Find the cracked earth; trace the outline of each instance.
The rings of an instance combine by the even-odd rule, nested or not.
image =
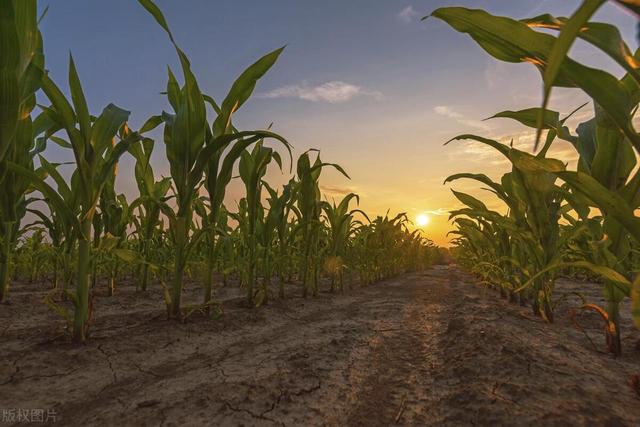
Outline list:
[[[568,297],[558,306],[556,323],[551,326],[532,316],[529,309],[500,300],[495,292],[475,285],[473,279],[453,267],[438,266],[428,271],[407,275],[334,295],[323,291],[318,298],[299,299],[299,289],[290,289],[290,297],[253,311],[243,307],[241,292],[232,287],[217,290],[225,314],[218,320],[194,317],[184,324],[164,320],[161,294],[155,290],[143,296],[124,285],[111,299],[97,292],[92,337],[85,346],[73,346],[63,334],[61,321],[40,302],[47,291],[36,284],[17,284],[13,289],[13,305],[0,307],[0,408],[55,408],[58,422],[68,426],[307,425],[638,425],[640,421],[640,398],[628,384],[630,376],[640,371],[640,351],[635,346],[640,337],[628,318],[624,318],[623,356],[616,360],[606,354],[598,318],[589,314],[577,317],[584,330],[578,332],[568,317],[578,301]],[[557,295],[585,289],[585,285],[561,280]],[[184,292],[186,301],[199,299],[199,289],[193,285]],[[601,296],[597,284],[585,294],[595,303]]]

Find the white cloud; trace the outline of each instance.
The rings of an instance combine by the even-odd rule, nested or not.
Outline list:
[[[452,107],[446,106],[436,106],[433,110],[435,113],[453,119],[459,123],[467,126],[482,130],[488,132],[490,129],[489,125],[488,125],[482,121],[476,120],[468,119],[462,114],[456,111]]]
[[[411,22],[415,19],[420,16],[420,13],[418,12],[411,5],[406,7],[399,12],[397,16],[400,20],[406,23],[410,23]]]
[[[281,87],[258,96],[265,98],[296,98],[316,102],[342,103],[359,96],[371,96],[378,99],[382,96],[380,92],[368,90],[360,86],[340,81],[331,81],[315,86],[310,86],[304,82],[302,85],[289,85]]]
[[[459,113],[454,111],[451,107],[445,106],[437,106],[435,107],[434,108],[434,112],[438,113],[437,114],[445,116],[456,119],[463,118],[462,114]]]
[[[454,210],[451,208],[436,208],[438,209],[425,211],[426,214],[428,214],[436,216],[448,216],[451,210]]]

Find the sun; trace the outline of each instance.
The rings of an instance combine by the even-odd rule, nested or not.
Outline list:
[[[416,216],[416,225],[420,227],[423,227],[429,224],[430,220],[429,216],[427,214],[421,213]]]

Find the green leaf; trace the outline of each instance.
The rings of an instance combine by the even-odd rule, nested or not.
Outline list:
[[[622,275],[616,271],[608,267],[591,263],[587,261],[576,261],[572,262],[560,262],[549,266],[541,270],[534,275],[523,285],[515,290],[515,292],[520,292],[528,287],[538,278],[545,274],[559,269],[568,268],[575,268],[588,270],[597,275],[601,278],[611,283],[626,295],[629,296],[631,292],[631,283]]]
[[[94,171],[94,188],[100,189],[104,187],[104,186],[114,173],[114,169],[121,156],[129,150],[130,146],[140,140],[140,136],[136,133],[132,133],[115,145],[115,146],[103,163],[99,171]],[[98,202],[98,198],[102,192],[100,191],[95,191],[96,199],[94,202],[94,206]]]
[[[309,170],[312,172],[317,171],[327,166],[333,167],[335,169],[348,179],[351,179],[349,175],[347,173],[340,165],[334,163],[330,163],[322,162],[323,163],[316,164]]]
[[[67,184],[66,180],[61,175],[56,168],[59,165],[50,163],[43,156],[39,156],[40,163],[45,172],[54,180],[58,188],[58,192],[64,200],[71,200],[72,196],[71,190]]]
[[[119,258],[124,261],[131,264],[141,262],[141,257],[139,253],[135,251],[127,249],[121,248],[113,249],[113,253]]]
[[[0,115],[0,162],[4,159],[13,138],[19,117],[20,91],[18,81],[18,69],[20,61],[20,47],[14,9],[14,2],[9,0],[3,0],[0,4]]]
[[[543,74],[544,88],[542,106],[538,120],[538,133],[536,139],[536,149],[539,141],[541,127],[544,119],[543,115],[548,105],[549,100],[552,88],[560,72],[566,57],[573,43],[582,30],[583,26],[607,0],[584,0],[581,6],[565,24],[559,36],[555,42],[552,49],[547,58],[547,64]]]
[[[138,0],[141,5],[152,15],[160,26],[166,31],[169,36],[170,40],[175,44],[173,37],[168,25],[162,12],[153,1],[149,0]]]
[[[516,63],[521,62],[531,63],[544,72],[556,40],[556,38],[548,34],[537,32],[528,27],[525,23],[504,17],[493,16],[484,11],[455,7],[437,9],[432,15],[446,22],[458,31],[467,33],[488,53],[499,60]],[[631,115],[633,100],[625,84],[607,72],[583,65],[566,56],[562,62],[553,83],[556,87],[579,87],[589,95],[599,105],[605,110],[612,120],[634,145],[640,151],[640,138],[631,125]]]
[[[119,129],[127,122],[130,112],[122,109],[111,103],[106,107],[104,108],[102,113],[96,120],[91,131],[91,144],[98,155],[102,155],[105,149],[110,146]]]
[[[222,205],[226,187],[232,176],[233,167],[244,151],[251,145],[262,139],[271,138],[278,140],[289,148],[288,142],[279,135],[269,131],[246,131],[233,134],[224,134],[216,138],[208,145],[202,151],[194,168],[194,174],[191,182],[195,182],[195,178],[209,165],[210,159],[214,156],[220,155],[222,148],[227,146],[236,141],[222,160],[219,170],[212,170],[208,171],[207,182],[207,187],[210,193],[211,201],[211,205],[213,210]]]
[[[451,190],[457,199],[462,203],[474,209],[481,210],[487,210],[486,206],[483,202],[476,198],[472,196],[465,193],[454,191],[456,190]]]
[[[607,189],[591,176],[582,172],[577,172],[566,171],[555,173],[571,187],[582,194],[586,198],[592,201],[594,205],[623,225],[636,240],[640,243],[640,218],[636,217],[633,210],[620,195]]]
[[[513,111],[508,110],[495,114],[487,119],[498,118],[511,118],[529,127],[534,128],[538,127],[538,118],[542,112],[540,108],[531,108],[523,110]],[[559,117],[559,113],[551,110],[546,110],[543,116],[542,129],[556,129],[560,120]]]
[[[64,219],[68,224],[72,224],[77,230],[80,230],[80,225],[77,218],[67,204],[54,189],[44,182],[44,180],[35,172],[11,162],[6,162],[6,167],[28,180],[34,188],[42,193],[48,200],[51,206],[53,206],[59,216],[64,217]]]
[[[509,157],[515,166],[526,173],[535,173],[546,172],[553,173],[563,171],[565,170],[565,165],[562,161],[550,158],[540,158],[518,150],[512,149],[509,155]]]
[[[141,134],[145,133],[154,129],[158,126],[163,122],[163,119],[161,115],[154,115],[149,118],[143,125],[138,132]]]
[[[51,140],[59,146],[63,148],[73,149],[73,148],[72,144],[71,144],[62,138],[54,136],[51,136],[49,139]]]
[[[42,89],[51,102],[54,109],[60,126],[64,128],[70,136],[74,133],[76,121],[75,112],[57,85],[46,75],[43,78]],[[72,145],[76,143],[71,140]]]
[[[577,34],[578,37],[598,48],[607,54],[628,72],[635,80],[640,82],[640,74],[637,69],[640,68],[640,64],[624,41],[617,27],[610,24],[598,22],[585,22],[580,30]],[[530,27],[535,28],[541,28],[564,31],[568,19],[561,17],[557,18],[548,14],[544,14],[533,18],[521,20]]]
[[[237,78],[221,106],[221,110],[212,127],[213,136],[216,137],[228,132],[228,128],[231,124],[231,118],[234,112],[238,110],[251,95],[258,81],[275,63],[285,47],[284,46],[265,55],[249,67]]]
[[[492,147],[497,150],[506,157],[509,158],[510,147],[506,145],[496,141],[482,137],[470,134],[464,134],[455,137],[451,139],[444,144],[445,146],[454,141],[463,140],[473,140]]]
[[[75,108],[75,111],[82,135],[85,141],[89,140],[91,132],[90,115],[86,101],[72,55],[70,53],[69,58],[69,82],[72,100]]]

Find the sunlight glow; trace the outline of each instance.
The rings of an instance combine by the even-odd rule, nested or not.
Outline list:
[[[418,214],[416,217],[416,225],[419,227],[423,227],[429,224],[430,220],[429,216],[427,214],[421,213],[423,214]]]

